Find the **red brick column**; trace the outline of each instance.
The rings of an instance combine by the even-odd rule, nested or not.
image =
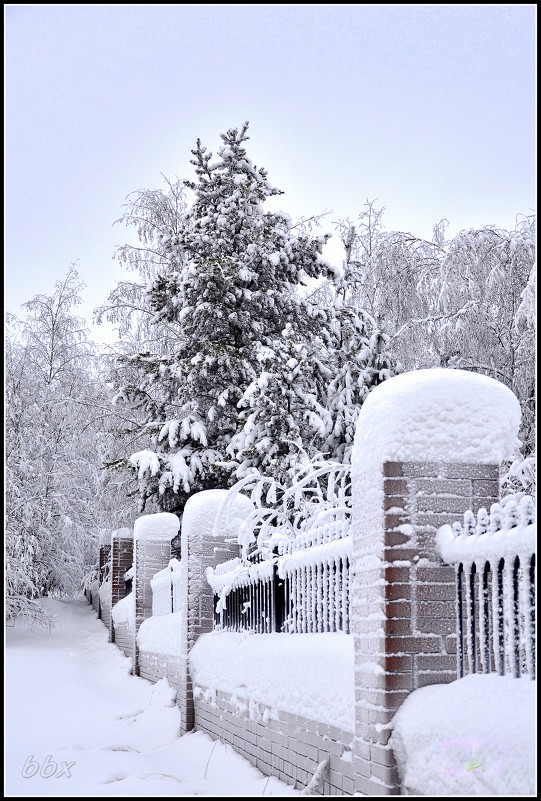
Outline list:
[[[126,590],[124,578],[125,572],[132,566],[133,560],[133,531],[128,528],[122,528],[113,532],[111,543],[111,611],[116,603],[125,597]],[[111,642],[115,641],[114,621],[111,616]]]
[[[441,564],[435,550],[435,533],[442,524],[455,522],[466,510],[489,506],[499,498],[498,465],[413,463],[387,462],[383,466],[383,547],[381,560],[362,559],[356,585],[360,594],[356,606],[362,617],[355,630],[357,723],[357,791],[369,795],[400,794],[400,783],[392,752],[387,744],[391,731],[388,724],[411,691],[428,684],[449,682],[457,678],[456,634],[456,586],[454,569]]]
[[[457,634],[455,570],[441,563],[434,547],[437,528],[461,518],[466,510],[489,506],[499,498],[499,463],[513,453],[520,420],[520,408],[514,393],[493,379],[461,371],[436,369],[403,374],[384,382],[369,395],[359,415],[352,459],[352,523],[353,555],[352,628],[355,650],[355,790],[364,795],[401,794],[400,776],[389,742],[394,715],[411,692],[427,684],[444,683],[457,679],[456,638]]]
[[[441,564],[435,550],[435,534],[440,525],[454,523],[466,510],[489,506],[499,498],[499,467],[495,465],[387,462],[383,466],[383,539],[380,557],[364,554],[358,561],[354,604],[358,614],[355,631],[356,739],[357,792],[369,795],[400,794],[400,782],[393,754],[387,743],[391,730],[388,725],[396,712],[412,690],[425,685],[452,681],[457,678],[456,635],[456,586],[454,569]]]
[[[100,588],[103,583],[106,573],[106,567],[110,557],[111,551],[111,542],[103,542],[100,544],[99,555],[99,575],[98,577]],[[100,600],[98,600],[98,619],[102,619]]]
[[[124,574],[133,565],[133,531],[127,528],[123,528],[115,531],[112,536],[111,555],[112,587],[112,607],[120,600],[125,597],[125,587]]]

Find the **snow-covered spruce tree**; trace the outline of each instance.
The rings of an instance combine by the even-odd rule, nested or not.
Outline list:
[[[349,464],[358,416],[362,405],[371,390],[383,381],[401,372],[402,366],[391,357],[390,338],[368,314],[343,302],[345,291],[337,293],[328,346],[328,364],[332,377],[325,391],[325,403],[327,415],[327,433],[323,449],[326,457],[344,464]]]
[[[247,123],[240,129],[233,128],[223,135],[216,162],[199,140],[193,152],[196,180],[185,184],[195,195],[194,203],[180,218],[175,231],[157,236],[157,244],[167,263],[148,287],[147,299],[155,324],[173,326],[176,336],[168,354],[140,354],[137,366],[148,371],[140,387],[122,393],[128,401],[144,394],[149,400],[145,424],[154,434],[152,446],[131,455],[130,463],[139,473],[142,500],[155,497],[163,509],[180,511],[189,495],[201,489],[229,485],[233,479],[228,447],[239,428],[239,403],[249,385],[260,375],[258,356],[263,348],[274,348],[287,324],[298,341],[315,336],[326,321],[326,313],[299,293],[305,279],[333,275],[333,269],[322,260],[321,252],[327,236],[294,235],[288,214],[265,211],[263,205],[268,198],[281,193],[268,182],[266,169],[255,167],[246,154]],[[158,383],[160,392],[152,394]]]
[[[248,387],[239,401],[241,430],[234,436],[227,450],[237,464],[236,477],[242,478],[254,471],[277,480],[283,486],[287,486],[292,475],[301,464],[320,457],[326,429],[327,413],[317,400],[317,387],[314,372],[314,362],[319,358],[313,344],[295,336],[292,326],[288,324],[280,337],[273,341],[273,346],[262,346],[257,354],[262,372]]]

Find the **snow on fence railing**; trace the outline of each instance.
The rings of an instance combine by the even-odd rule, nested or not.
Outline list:
[[[345,520],[325,527],[318,527],[310,531],[316,544],[303,548],[293,548],[278,559],[278,574],[285,579],[286,590],[287,630],[294,633],[341,631],[350,634],[349,603],[351,581],[352,543]],[[341,537],[335,536],[338,531]]]
[[[285,541],[289,542],[291,547],[301,548],[314,544],[321,544],[313,536],[325,536],[330,540],[344,535],[340,528],[347,525],[351,511],[351,466],[333,462],[319,462],[303,465],[291,479],[291,485],[281,485],[276,479],[255,473],[240,480],[228,492],[216,516],[214,527],[215,536],[230,529],[231,517],[237,495],[248,493],[254,507],[253,511],[242,523],[239,530],[234,532],[242,551],[242,556],[246,561],[249,552],[257,541],[259,547]],[[328,525],[331,519],[335,526]]]
[[[457,623],[459,676],[476,672],[510,674],[518,677],[524,673],[535,679],[535,505],[531,496],[523,496],[518,503],[513,499],[492,506],[489,515],[484,507],[479,510],[476,518],[471,511],[465,512],[464,521],[441,527],[437,534],[437,548],[442,560],[456,567],[457,583]]]
[[[257,632],[284,631],[294,633],[323,632],[341,630],[349,633],[349,602],[351,546],[349,531],[351,492],[350,466],[333,462],[319,462],[302,466],[287,487],[279,484],[275,479],[255,474],[239,481],[228,493],[218,512],[214,526],[214,534],[227,529],[232,508],[236,495],[249,492],[254,509],[244,520],[236,533],[242,556],[207,570],[206,576],[215,594],[215,627],[230,630],[245,630]]]
[[[351,578],[351,562],[352,546],[346,519],[331,520],[324,525],[311,527],[308,531],[302,531],[298,541],[281,540],[271,549],[256,550],[246,559],[237,558],[207,570],[206,575],[215,597],[215,628],[235,631],[308,633],[338,631],[350,632],[349,597]]]
[[[169,614],[173,612],[181,611],[180,593],[181,571],[181,563],[176,559],[172,559],[169,563],[167,567],[156,573],[153,577],[150,582],[152,590],[152,615],[156,616]]]

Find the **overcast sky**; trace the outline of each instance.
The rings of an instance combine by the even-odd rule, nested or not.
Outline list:
[[[535,97],[536,5],[14,5],[6,4],[5,19],[5,307],[18,315],[21,304],[39,292],[49,293],[75,260],[87,288],[82,312],[90,323],[93,308],[103,302],[123,272],[112,258],[115,247],[132,236],[117,224],[126,196],[135,189],[164,187],[162,176],[193,178],[190,152],[198,137],[215,153],[224,131],[250,121],[248,157],[268,169],[270,181],[285,192],[278,205],[295,219],[332,209],[324,229],[333,232],[333,220],[357,217],[368,197],[386,207],[385,226],[429,237],[434,224],[443,217],[451,222],[447,232],[490,224],[512,229],[517,215],[535,211]],[[333,261],[341,259],[337,245],[326,253]]]

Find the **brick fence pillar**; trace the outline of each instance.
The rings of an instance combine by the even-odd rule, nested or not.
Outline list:
[[[111,542],[109,534],[104,534],[100,540],[99,555],[99,574],[98,579],[100,588],[103,583],[107,574],[107,565],[109,561],[111,552]],[[98,619],[102,620],[101,603],[98,596]]]
[[[362,408],[357,427],[352,464],[353,503],[352,524],[354,572],[352,614],[355,654],[355,792],[367,795],[401,794],[400,777],[389,742],[393,717],[410,692],[423,685],[456,680],[456,594],[454,569],[441,564],[435,550],[435,534],[440,525],[454,523],[467,510],[488,507],[499,498],[499,464],[513,452],[521,411],[513,392],[490,378],[460,371],[435,369],[403,374],[381,384],[372,392]]]
[[[141,517],[136,520],[134,527],[134,568],[133,591],[135,595],[135,637],[134,674],[139,676],[139,649],[137,643],[137,635],[142,622],[152,615],[152,590],[150,581],[157,572],[167,566],[171,558],[171,540],[178,532],[180,525],[179,519],[173,514],[165,512]]]
[[[253,510],[253,505],[249,499],[239,494],[232,501],[217,535],[213,536],[214,523],[219,510],[228,494],[226,490],[217,489],[202,491],[189,498],[183,513],[181,539],[181,585],[182,609],[186,611],[181,620],[181,642],[182,688],[177,695],[177,701],[181,714],[181,731],[185,733],[194,727],[194,709],[192,685],[189,669],[189,653],[200,635],[212,631],[214,623],[214,595],[205,575],[207,567],[214,567],[223,562],[239,556],[240,550],[236,537],[241,523]]]
[[[125,572],[132,566],[133,560],[133,531],[128,528],[120,528],[113,532],[111,540],[111,610],[116,603],[125,597],[126,591],[126,587],[124,577]],[[111,639],[114,643],[114,625],[111,618]]]

